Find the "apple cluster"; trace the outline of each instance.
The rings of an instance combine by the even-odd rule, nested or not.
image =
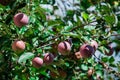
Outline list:
[[[51,53],[45,53],[45,54],[43,59],[39,57],[37,57],[33,58],[32,63],[34,67],[38,68],[42,67],[44,63],[47,65],[51,64],[52,63],[54,59],[54,55]]]
[[[43,59],[38,57],[35,57],[32,61],[33,66],[37,68],[40,68],[44,63],[47,64],[47,65],[52,63],[54,59],[54,55],[50,53],[47,53],[45,54]],[[69,42],[65,41],[61,42],[60,42],[57,47],[58,52],[62,55],[69,55],[69,54],[71,50],[71,46]],[[37,59],[36,60],[36,58],[37,58]]]
[[[87,58],[92,57],[93,53],[94,54],[98,47],[98,43],[94,40],[91,40],[90,44],[86,43],[85,43],[80,47],[78,52],[75,53],[76,58],[78,59],[83,58]]]
[[[32,63],[34,67],[39,68],[43,65],[43,63],[47,64],[47,65],[52,63],[54,59],[54,55],[50,53],[47,53],[45,54],[43,59],[39,57],[37,57],[33,58]],[[14,16],[13,20],[15,25],[20,28],[23,26],[27,25],[29,21],[29,19],[27,15],[23,13],[18,13]],[[25,42],[21,40],[15,40],[12,44],[12,50],[16,52],[20,52],[19,53],[25,50]]]
[[[90,43],[85,43],[80,47],[78,52],[74,52],[76,53],[74,54],[77,59],[83,58],[87,58],[92,57],[93,53],[94,54],[98,47],[98,43],[94,40],[91,40]],[[44,57],[43,59],[39,57],[37,57],[33,58],[32,63],[34,67],[39,68],[45,63],[47,65],[51,64],[52,63],[54,59],[54,55],[51,53],[45,53]],[[27,25],[29,21],[29,19],[27,15],[23,13],[18,13],[14,16],[13,20],[15,25],[20,28],[23,26]],[[57,47],[57,50],[61,56],[62,54],[63,56],[68,55],[70,54],[71,50],[72,47],[70,42],[68,41],[63,41],[59,43]],[[15,40],[12,44],[12,50],[16,52],[21,52],[25,50],[25,42],[21,40]],[[111,50],[110,51],[108,54],[105,50],[106,55],[111,55],[113,52],[113,50],[111,46],[107,47]]]
[[[23,26],[27,25],[29,21],[29,19],[27,15],[23,13],[18,13],[13,17],[13,21],[16,26],[20,28]],[[16,52],[20,52],[24,51],[25,47],[25,42],[21,40],[15,40],[14,42],[13,40],[12,46],[12,50]]]
[[[75,55],[77,59],[84,58],[88,58],[92,56],[94,54],[98,47],[98,43],[94,40],[91,40],[90,44],[86,43],[85,43],[80,47],[78,52],[75,52]],[[71,44],[69,42],[65,41],[61,42],[58,44],[58,53],[59,51],[61,55],[69,55],[69,54],[71,50]]]

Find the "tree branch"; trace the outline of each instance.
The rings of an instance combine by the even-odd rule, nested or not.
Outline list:
[[[120,72],[118,72],[114,70],[105,63],[100,60],[101,59],[95,56],[97,55],[93,54],[96,59],[98,59],[98,61],[105,69],[105,71],[106,69],[108,73],[113,73],[114,71],[114,75],[120,78]]]

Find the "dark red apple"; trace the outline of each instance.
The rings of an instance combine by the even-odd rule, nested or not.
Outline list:
[[[44,59],[43,60],[45,64],[51,64],[52,63],[54,59],[54,55],[50,53],[46,53],[44,56]]]
[[[35,57],[32,61],[33,66],[36,68],[40,68],[43,64],[43,59],[39,57]]]
[[[14,51],[18,51],[19,52],[24,51],[25,47],[25,42],[24,42],[21,40],[17,40],[13,42],[12,45],[12,50]]]
[[[83,44],[80,48],[80,52],[82,57],[85,58],[91,57],[92,55],[93,53],[94,55],[94,48],[88,44]]]
[[[62,55],[68,55],[69,54],[71,50],[71,46],[69,42],[65,41],[64,42],[60,42],[58,45],[58,50],[61,54]]]
[[[21,27],[28,24],[29,20],[28,16],[26,14],[22,13],[18,13],[14,16],[13,21],[14,19],[14,24],[19,27]]]
[[[96,50],[98,48],[98,44],[95,40],[91,40],[91,46]]]

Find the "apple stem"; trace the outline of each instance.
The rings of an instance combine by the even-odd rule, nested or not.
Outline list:
[[[97,59],[98,59],[99,63],[101,61],[100,58],[98,58],[93,52],[94,57]]]

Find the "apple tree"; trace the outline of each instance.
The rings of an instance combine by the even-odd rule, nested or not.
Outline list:
[[[120,59],[119,61],[120,55],[120,0],[0,0],[0,80],[116,80],[120,79]]]

